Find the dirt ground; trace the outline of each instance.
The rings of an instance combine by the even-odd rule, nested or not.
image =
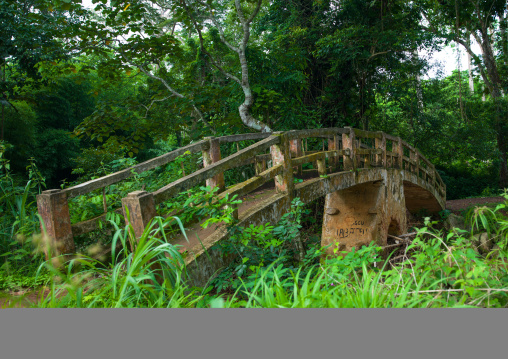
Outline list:
[[[450,200],[446,202],[446,208],[453,212],[453,213],[458,214],[462,211],[472,206],[479,206],[491,203],[499,203],[504,201],[504,198],[500,196],[496,197],[471,198],[455,200]]]
[[[5,292],[7,293],[0,292],[0,309],[3,309],[11,307],[18,308],[26,308],[30,306],[38,301],[40,297],[40,292],[43,288],[38,288],[40,289],[29,291],[31,290],[27,290],[15,292]],[[49,292],[49,288],[44,288],[44,296],[46,296]]]

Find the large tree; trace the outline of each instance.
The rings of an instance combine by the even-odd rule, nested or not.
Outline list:
[[[67,54],[64,49],[63,42],[59,40],[66,37],[65,33],[78,23],[78,17],[83,11],[79,10],[71,16],[64,14],[65,10],[54,9],[49,1],[41,0],[0,0],[0,100],[2,107],[0,139],[4,139],[4,131],[3,127],[6,105],[16,112],[15,100],[25,100],[35,103],[36,99],[32,96],[37,88],[44,82],[37,65],[44,61],[54,61],[67,58]]]
[[[472,58],[477,69],[486,87],[491,99],[493,108],[491,123],[496,132],[497,142],[497,148],[500,154],[499,186],[503,188],[508,187],[508,121],[505,95],[508,90],[506,86],[506,80],[501,79],[500,62],[496,57],[495,49],[496,43],[496,34],[506,28],[506,19],[507,5],[505,0],[473,0],[469,1],[447,0],[434,1],[420,0],[421,10],[426,20],[427,31],[447,41],[453,41],[463,47]],[[471,35],[481,47],[481,56],[477,55],[473,50],[470,39]],[[506,47],[498,46],[501,52],[506,51]],[[497,38],[503,43],[507,40]],[[485,123],[490,122],[487,117]]]
[[[252,129],[268,131],[270,127],[250,115],[254,99],[249,81],[248,65],[246,51],[250,36],[250,27],[261,6],[261,0],[251,4],[237,0],[232,9],[224,2],[142,0],[136,1],[96,2],[95,13],[88,15],[78,31],[74,35],[74,48],[89,55],[96,55],[102,58],[99,68],[100,72],[115,78],[113,74],[123,70],[128,74],[134,68],[148,77],[159,82],[166,91],[166,96],[158,96],[157,101],[173,98],[179,99],[182,106],[187,106],[193,114],[193,121],[203,123],[211,132],[215,132],[204,109],[199,104],[201,86],[189,87],[184,80],[184,74],[170,73],[181,61],[188,40],[194,37],[199,39],[201,53],[208,66],[213,67],[228,79],[237,82],[244,94],[244,99],[237,110],[244,125]],[[217,32],[225,47],[236,54],[238,62],[225,65],[221,55],[214,54],[203,39],[213,31]],[[236,18],[237,24],[229,19],[233,14]],[[145,104],[148,109],[151,104]]]

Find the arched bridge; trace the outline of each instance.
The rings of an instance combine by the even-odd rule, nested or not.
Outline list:
[[[47,232],[60,253],[74,253],[74,236],[95,230],[106,215],[71,225],[67,199],[101,189],[116,183],[132,176],[133,171],[139,173],[167,164],[188,151],[192,153],[201,152],[203,156],[203,168],[153,192],[135,191],[122,199],[122,209],[116,211],[125,215],[127,207],[130,218],[125,218],[133,227],[136,234],[140,235],[148,223],[156,214],[156,206],[187,190],[205,182],[212,187],[219,187],[218,198],[235,195],[243,197],[264,187],[266,191],[251,203],[242,203],[235,213],[241,226],[275,223],[289,210],[293,198],[299,197],[305,204],[325,195],[322,244],[336,243],[341,251],[368,244],[373,240],[383,245],[388,234],[402,234],[407,230],[406,209],[413,213],[423,210],[430,214],[438,212],[445,208],[446,188],[434,166],[416,149],[398,137],[379,132],[370,132],[346,127],[267,133],[244,134],[205,139],[119,172],[66,189],[44,191],[37,199],[39,212],[45,224]],[[224,225],[215,230],[196,234],[201,239],[188,242],[176,239],[189,253],[186,259],[194,284],[203,285],[210,276],[229,261],[215,245],[229,236]],[[255,164],[256,175],[241,183],[225,189],[224,172],[246,164]],[[255,139],[256,143],[222,159],[219,145]],[[317,138],[323,143],[319,151],[307,151],[306,141]],[[310,162],[314,170],[304,171],[302,166]],[[295,184],[295,176],[303,176],[306,180]],[[209,255],[202,255],[206,249]],[[104,195],[104,208],[107,208]]]

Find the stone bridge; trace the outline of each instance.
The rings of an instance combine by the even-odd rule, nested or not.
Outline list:
[[[235,195],[243,197],[264,187],[268,189],[253,203],[244,202],[234,212],[241,226],[275,223],[289,210],[292,199],[298,196],[305,204],[325,195],[322,245],[333,244],[341,250],[348,250],[375,241],[381,245],[386,244],[387,233],[395,235],[405,233],[407,229],[406,210],[413,213],[423,210],[430,214],[438,212],[445,208],[446,188],[434,166],[417,150],[398,137],[379,132],[370,132],[346,127],[267,133],[242,134],[216,138],[210,137],[119,172],[66,189],[44,191],[37,199],[39,212],[47,231],[59,253],[73,253],[75,249],[73,236],[97,230],[99,221],[104,221],[106,214],[93,219],[71,225],[68,202],[69,198],[102,189],[105,213],[107,208],[104,188],[134,175],[133,171],[139,173],[165,165],[188,151],[192,153],[201,152],[203,157],[203,168],[153,192],[135,191],[122,199],[122,207],[115,211],[125,215],[127,208],[130,217],[125,220],[133,226],[138,237],[152,218],[156,216],[156,206],[189,189],[204,183],[212,187],[219,187],[218,198]],[[186,259],[191,283],[203,286],[209,278],[233,258],[224,256],[216,244],[229,238],[226,226],[220,226],[211,232],[197,230],[189,244],[181,238],[175,238],[174,243],[182,245],[182,251],[188,251]],[[254,164],[256,176],[225,189],[224,172],[247,164]],[[258,142],[222,159],[220,151],[220,144],[255,140]],[[307,140],[316,138],[323,142],[319,151],[306,151]],[[305,181],[296,184],[293,177],[307,172]],[[302,165],[312,163],[313,170],[302,171]]]

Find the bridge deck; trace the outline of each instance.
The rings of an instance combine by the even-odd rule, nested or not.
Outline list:
[[[173,244],[182,246],[179,251],[183,253],[191,248],[200,246],[200,240],[202,241],[211,235],[220,227],[224,225],[224,223],[219,223],[211,225],[206,228],[201,227],[201,224],[205,222],[205,219],[201,221],[193,224],[186,228],[186,234],[188,241],[187,241],[182,233],[169,241]],[[245,196],[241,197],[242,203],[238,206],[239,218],[242,218],[248,210],[254,207],[258,204],[267,199],[275,194],[275,186],[273,183],[269,188],[261,189]]]
[[[193,224],[186,228],[187,240],[183,234],[178,235],[170,241],[172,244],[181,246],[179,251],[182,253],[192,248],[201,246],[200,241],[201,242],[217,231],[219,227],[224,226],[224,223],[218,223],[205,228],[200,225],[206,221],[206,218],[201,221]],[[240,220],[244,218],[249,210],[254,208],[258,205],[276,194],[275,181],[271,180],[253,192],[240,197],[242,201],[238,208],[238,216]],[[317,170],[306,171],[297,176],[298,178],[303,180],[302,184],[314,178],[318,178]]]

